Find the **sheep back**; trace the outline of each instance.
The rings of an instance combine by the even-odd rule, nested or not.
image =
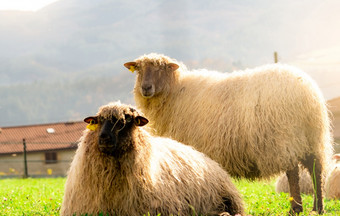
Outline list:
[[[326,181],[325,188],[326,194],[326,198],[329,199],[340,199],[340,168],[338,164],[330,174]]]
[[[327,175],[325,187],[326,194],[326,198],[329,199],[340,199],[340,154],[335,154],[333,157],[334,161],[333,168],[329,174],[330,175]]]

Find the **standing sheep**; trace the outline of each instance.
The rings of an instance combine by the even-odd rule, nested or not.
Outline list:
[[[222,165],[232,176],[252,179],[265,178],[285,171],[288,177],[291,195],[294,199],[291,203],[291,210],[298,213],[303,211],[299,186],[298,163],[300,162],[311,172],[315,164],[317,196],[314,197],[314,205],[313,209],[323,213],[322,182],[321,178],[326,161],[327,155],[332,153],[328,113],[323,96],[315,83],[304,73],[292,67],[278,64],[265,66],[249,70],[236,72],[228,74],[204,70],[194,71],[188,71],[184,65],[166,56],[152,53],[141,57],[132,62],[124,63],[125,67],[132,71],[137,70],[137,76],[134,89],[134,95],[137,107],[141,109],[149,119],[156,134],[173,138],[183,143],[193,146],[198,150],[203,152]]]
[[[332,171],[331,171],[327,177],[325,186],[326,196],[327,199],[340,199],[340,154],[335,154],[333,157],[334,161],[335,159],[335,164]]]
[[[229,176],[217,163],[206,156],[190,147],[167,138],[154,137],[140,127],[148,123],[147,119],[140,115],[134,108],[116,102],[101,107],[96,116],[87,118],[83,121],[90,123],[83,135],[75,156],[70,168],[66,182],[64,199],[61,210],[61,215],[104,214],[124,216],[125,215],[141,215],[149,213],[153,215],[159,214],[164,215],[191,215],[193,211],[206,215],[217,214],[225,211],[231,214],[243,214],[243,202],[237,190],[231,181]]]

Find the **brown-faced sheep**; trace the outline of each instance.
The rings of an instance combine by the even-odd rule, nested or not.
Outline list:
[[[325,186],[326,196],[327,199],[340,199],[340,154],[335,154],[333,157],[334,160],[336,160],[334,167],[327,177]]]
[[[313,210],[323,211],[322,186],[322,173],[327,157],[332,151],[328,111],[323,97],[315,82],[304,73],[295,68],[281,64],[269,65],[249,70],[236,72],[228,74],[204,70],[194,71],[188,71],[184,65],[166,56],[152,53],[141,57],[132,62],[123,65],[132,71],[137,70],[137,75],[134,90],[134,95],[137,107],[143,111],[152,124],[155,134],[172,138],[189,145],[206,154],[219,163],[233,176],[253,179],[264,178],[278,174],[283,171],[287,173],[291,195],[294,199],[291,203],[293,212],[302,212],[301,198],[298,180],[298,165],[300,161],[311,173],[315,164],[317,196],[314,197],[314,205]]]
[[[153,137],[141,127],[149,121],[142,116],[132,107],[115,102],[101,107],[96,116],[86,118],[85,122],[90,122],[89,129],[84,132],[69,171],[65,187],[65,193],[61,211],[61,215],[104,214],[124,216],[149,214],[154,215],[160,214],[165,215],[191,215],[193,211],[206,215],[228,212],[231,214],[244,213],[242,200],[237,190],[231,181],[229,175],[217,163],[206,156],[190,147],[167,138]]]

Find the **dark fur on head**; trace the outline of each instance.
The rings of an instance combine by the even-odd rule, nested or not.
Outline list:
[[[98,137],[98,148],[100,152],[110,156],[119,157],[133,148],[132,143],[128,141],[130,139],[131,131],[134,127],[139,126],[143,126],[148,123],[148,120],[140,114],[133,108],[128,106],[123,106],[119,103],[111,104],[108,106],[103,107],[96,116],[91,116],[84,119],[84,121],[90,124],[98,124],[98,130],[100,131]],[[115,109],[111,108],[118,107]]]

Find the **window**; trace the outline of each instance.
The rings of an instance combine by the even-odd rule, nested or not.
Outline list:
[[[45,152],[45,162],[46,164],[50,164],[57,163],[57,152]]]

